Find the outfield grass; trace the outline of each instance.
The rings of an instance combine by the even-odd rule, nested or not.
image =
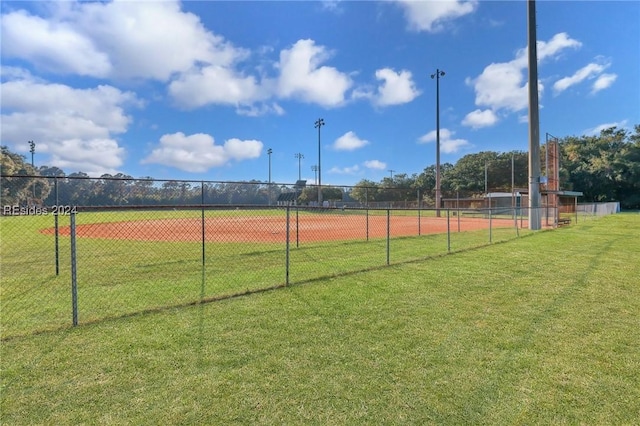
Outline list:
[[[76,328],[2,341],[1,423],[6,424],[549,424],[636,424],[640,415],[640,261],[640,214],[620,214],[475,250],[323,280],[217,302],[98,322]]]

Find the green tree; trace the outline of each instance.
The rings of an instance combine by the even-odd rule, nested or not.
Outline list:
[[[323,186],[322,189],[323,200],[334,201],[339,201],[343,199],[343,192],[341,188],[332,186]]]
[[[0,174],[5,175],[24,176],[22,177],[2,177],[0,182],[2,203],[4,205],[14,205],[18,204],[31,205],[42,205],[50,192],[50,183],[45,179],[34,177],[40,175],[37,170],[27,163],[24,156],[11,152],[5,145],[0,148],[1,153],[0,162]]]
[[[350,195],[353,199],[365,205],[369,202],[376,201],[378,197],[378,194],[380,187],[378,184],[372,181],[364,179],[358,182],[352,189]]]
[[[640,155],[639,150],[640,126],[636,125],[633,133],[614,127],[602,130],[600,134],[595,136],[568,137],[560,140],[561,161],[561,168],[562,176],[567,176],[567,188],[583,192],[584,196],[583,201],[589,202],[620,201],[624,208],[640,208],[640,202],[638,194],[640,190]]]

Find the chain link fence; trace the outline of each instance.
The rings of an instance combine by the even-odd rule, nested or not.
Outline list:
[[[206,302],[417,260],[509,240],[528,233],[528,209],[437,209],[414,206],[403,208],[370,206],[367,199],[328,197],[331,201],[320,206],[302,198],[306,189],[295,185],[271,185],[260,183],[166,182],[144,180],[115,185],[110,193],[120,204],[114,202],[98,205],[107,183],[98,180],[55,178],[43,203],[34,205],[15,203],[5,204],[5,192],[0,220],[2,339],[150,311]],[[549,214],[549,208],[542,208],[539,214]],[[389,205],[400,202],[390,199]]]
[[[578,221],[618,213],[621,211],[620,204],[619,202],[605,202],[599,203],[578,204],[575,212],[577,222]]]

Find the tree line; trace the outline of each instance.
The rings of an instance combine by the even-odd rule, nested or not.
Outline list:
[[[255,180],[244,182],[204,182],[175,180],[157,181],[149,177],[136,179],[126,174],[105,174],[93,180],[84,172],[66,174],[61,168],[46,166],[32,167],[23,156],[12,152],[2,145],[1,169],[2,173],[1,191],[3,205],[18,204],[125,205],[208,204],[274,204],[282,193],[296,192],[298,204],[308,204],[317,201],[317,187],[296,188],[292,185],[272,184]],[[603,130],[596,136],[571,136],[558,139],[560,162],[560,187],[564,190],[581,191],[584,195],[578,202],[596,202],[619,201],[624,209],[640,209],[640,125],[636,125],[633,132],[615,127]],[[457,198],[482,197],[486,192],[506,192],[528,187],[528,153],[521,151],[502,152],[484,151],[463,156],[455,164],[447,163],[441,164],[441,198]],[[433,206],[435,199],[436,166],[431,164],[421,172],[410,175],[399,173],[380,181],[362,180],[352,187],[322,186],[323,200],[365,203],[379,202],[398,203],[420,202],[422,206]],[[545,158],[545,144],[541,148],[541,159]],[[36,176],[19,178],[9,176]]]

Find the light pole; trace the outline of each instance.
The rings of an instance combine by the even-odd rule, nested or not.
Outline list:
[[[540,185],[540,176],[541,172],[540,161],[539,120],[539,105],[538,82],[537,59],[536,12],[534,0],[528,0],[527,4],[528,32],[527,40],[528,42],[528,65],[529,119],[529,156],[528,160],[529,180],[528,184],[529,200],[529,206],[528,225],[530,230],[541,230],[541,216],[539,208],[541,204]]]
[[[318,167],[317,165],[313,165],[312,167],[311,165],[311,170],[314,171],[314,183],[317,184],[317,175]]]
[[[30,147],[31,159],[31,164],[33,168],[34,166],[34,162],[35,146],[35,142],[33,141],[28,141],[28,143]]]
[[[435,74],[432,74],[431,77],[436,79],[436,186],[435,190],[436,194],[436,216],[440,218],[441,191],[440,178],[440,135],[439,112],[439,81],[440,77],[444,76],[445,72],[441,70],[437,69]]]
[[[268,157],[268,202],[270,206],[271,204],[271,156],[273,151],[270,147],[267,151]]]
[[[35,147],[35,142],[33,141],[28,141],[29,146],[30,146],[31,160],[32,170],[33,168],[35,173],[34,161]],[[32,185],[32,197],[34,201],[35,199],[35,180]]]
[[[303,157],[305,156],[301,153],[296,153],[294,157],[298,159],[299,167],[299,173],[298,180],[301,180],[301,159],[305,158]]]
[[[322,202],[321,175],[321,127],[325,124],[324,119],[320,118],[314,123],[314,127],[318,129],[318,167],[317,165],[318,171],[318,202],[321,207]]]

